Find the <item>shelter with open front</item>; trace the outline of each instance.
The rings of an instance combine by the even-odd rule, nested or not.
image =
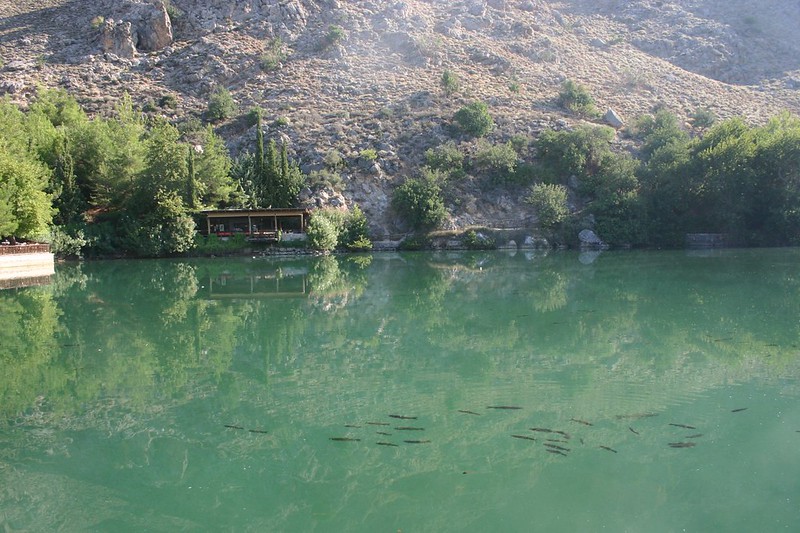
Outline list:
[[[305,234],[307,229],[311,210],[296,208],[270,208],[268,209],[245,209],[207,210],[200,213],[205,219],[205,223],[198,224],[201,233],[205,235],[216,235],[220,237],[228,237],[239,234],[243,235],[250,240],[262,240],[267,241],[278,240],[279,235],[300,234]]]

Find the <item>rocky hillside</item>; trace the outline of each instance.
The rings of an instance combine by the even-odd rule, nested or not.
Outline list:
[[[490,140],[503,141],[515,134],[535,136],[542,128],[564,128],[580,120],[558,109],[553,102],[563,81],[570,78],[588,87],[603,112],[608,106],[628,121],[660,104],[684,118],[703,108],[722,118],[739,115],[756,124],[785,109],[800,113],[800,4],[793,0],[562,0],[410,0],[393,2],[322,0],[170,0],[99,0],[89,4],[76,0],[0,0],[0,93],[25,106],[40,85],[66,88],[92,113],[107,113],[126,90],[140,105],[179,120],[202,114],[215,87],[229,88],[242,112],[258,105],[267,111],[269,135],[285,140],[306,171],[322,167],[325,155],[337,150],[347,163],[337,190],[319,191],[314,201],[360,203],[378,233],[391,234],[403,229],[387,210],[392,188],[418,168],[425,150],[452,138],[447,128],[455,110],[478,98],[488,103],[497,127]],[[452,228],[475,224],[526,225],[533,215],[520,200],[521,191],[480,193],[465,186],[461,200],[450,205]],[[230,120],[219,127],[235,153],[255,136],[242,120]],[[447,96],[439,86],[443,70],[452,70],[462,81],[460,92]],[[376,162],[359,161],[358,154],[369,147],[379,153]],[[154,105],[167,95],[177,102],[175,109]],[[471,141],[456,139],[468,152]],[[282,45],[277,55],[274,46],[278,36]],[[331,36],[332,25],[343,31]]]

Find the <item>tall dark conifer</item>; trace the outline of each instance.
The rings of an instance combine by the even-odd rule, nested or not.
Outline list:
[[[256,112],[257,116],[256,149],[254,165],[255,165],[255,182],[254,193],[255,197],[252,200],[255,207],[265,207],[267,204],[267,194],[268,180],[266,174],[266,168],[264,142],[262,117],[262,113],[259,108]]]
[[[195,175],[195,151],[194,147],[190,145],[188,148],[188,154],[187,163],[188,169],[187,176],[186,199],[186,204],[189,209],[193,210],[197,208],[197,185]]]

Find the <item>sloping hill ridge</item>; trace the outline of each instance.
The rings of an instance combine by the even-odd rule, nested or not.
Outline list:
[[[265,109],[270,120],[268,135],[285,141],[306,170],[321,168],[324,155],[335,149],[353,163],[346,168],[338,191],[322,191],[313,199],[322,204],[331,198],[362,205],[378,235],[401,232],[403,223],[392,219],[388,205],[392,188],[417,170],[425,150],[452,138],[447,125],[459,107],[476,99],[486,101],[498,126],[489,139],[497,143],[517,134],[534,136],[545,128],[564,128],[581,121],[553,104],[561,83],[570,78],[588,87],[602,111],[609,106],[628,121],[662,104],[682,118],[706,107],[720,117],[742,116],[755,125],[784,110],[800,112],[800,3],[788,0],[729,0],[721,3],[698,0],[469,0],[465,1],[411,0],[397,2],[320,0],[171,0],[167,7],[159,0],[102,0],[90,4],[77,0],[0,0],[0,92],[24,106],[35,94],[37,85],[67,88],[91,113],[108,113],[126,90],[141,106],[170,94],[179,103],[174,110],[158,109],[176,120],[202,114],[214,87],[228,87],[243,112],[257,105]],[[459,201],[449,204],[452,228],[476,224],[525,226],[534,216],[521,200],[522,191],[479,192],[465,184]],[[254,139],[254,130],[235,120],[219,126],[235,154]],[[262,58],[274,37],[281,37],[287,57],[274,69],[262,69]],[[457,74],[463,83],[458,94],[446,96],[440,88],[441,74],[446,68]],[[378,151],[377,165],[358,164],[358,153],[367,147]],[[326,40],[331,24],[343,28],[344,38],[331,45]],[[467,152],[474,143],[456,138]]]

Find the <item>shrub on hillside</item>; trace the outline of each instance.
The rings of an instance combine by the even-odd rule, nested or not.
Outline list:
[[[218,122],[229,118],[237,113],[237,107],[231,93],[224,87],[219,87],[210,95],[206,113],[206,118],[211,122]]]
[[[470,135],[477,137],[482,137],[491,132],[494,127],[494,122],[488,111],[488,106],[483,102],[477,101],[463,107],[455,113],[454,118],[461,130]]]
[[[446,143],[433,148],[428,149],[425,153],[425,158],[427,166],[434,171],[441,171],[453,178],[461,178],[464,174],[464,152],[463,154],[452,140]]]
[[[515,172],[518,161],[518,156],[511,143],[493,145],[486,143],[482,144],[475,155],[475,161],[477,166],[487,172],[492,182],[496,184],[503,184],[512,182],[514,180]]]
[[[453,72],[449,70],[445,70],[442,74],[440,81],[440,84],[446,96],[450,96],[456,93],[460,88],[460,80],[458,76]]]
[[[594,100],[588,90],[582,85],[570,80],[566,80],[562,85],[557,102],[559,106],[570,111],[587,116],[595,116],[597,113]]]
[[[446,210],[440,187],[437,181],[430,176],[423,176],[422,178],[410,178],[396,189],[392,198],[392,206],[410,225],[415,230],[431,230],[440,225],[446,217]]]
[[[565,220],[569,214],[569,209],[567,203],[567,190],[565,186],[558,184],[551,184],[539,183],[532,186],[526,201],[533,206],[537,213],[540,225],[544,228],[551,228]]]

